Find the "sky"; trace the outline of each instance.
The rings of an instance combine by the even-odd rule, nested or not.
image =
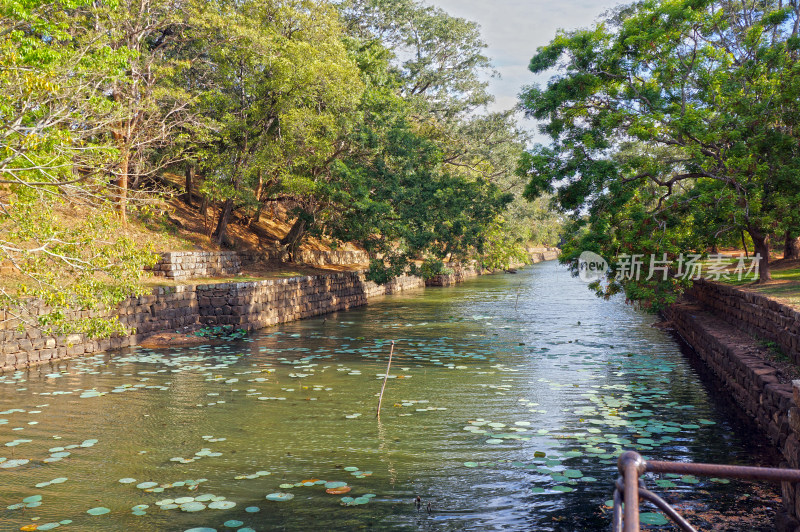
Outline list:
[[[549,76],[535,77],[526,67],[538,47],[548,44],[558,29],[573,29],[590,27],[606,10],[625,2],[614,0],[426,0],[427,4],[439,7],[451,15],[473,21],[480,25],[483,38],[488,45],[487,54],[492,60],[502,79],[490,79],[490,91],[497,98],[491,110],[506,110],[516,105],[518,95],[524,85],[546,82]],[[520,125],[534,134],[536,126],[531,120],[521,119]],[[535,134],[535,141],[545,142],[545,138]]]

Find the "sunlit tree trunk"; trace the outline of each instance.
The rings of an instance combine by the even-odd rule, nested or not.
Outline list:
[[[769,261],[769,246],[770,240],[769,235],[755,229],[750,228],[748,231],[754,243],[754,252],[759,258],[758,268],[759,276],[758,283],[763,283],[772,280]]]
[[[791,260],[800,259],[800,237],[792,237],[792,234],[790,230],[787,230],[785,234],[784,254],[783,258],[786,260]]]
[[[185,184],[186,196],[185,200],[188,206],[192,206],[192,194],[193,184],[195,172],[195,166],[192,164],[186,168],[185,175]]]

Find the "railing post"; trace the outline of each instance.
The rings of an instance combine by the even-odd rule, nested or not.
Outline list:
[[[639,532],[640,528],[639,515],[639,476],[645,472],[646,466],[645,460],[637,453],[633,451],[626,451],[619,456],[618,461],[618,468],[623,479],[624,488],[623,499],[624,503],[623,532]]]
[[[800,380],[793,380],[792,384],[793,392],[793,401],[788,413],[789,434],[782,448],[782,453],[790,468],[800,469]],[[779,530],[793,530],[800,525],[800,483],[782,482],[782,493],[786,514],[778,518]]]

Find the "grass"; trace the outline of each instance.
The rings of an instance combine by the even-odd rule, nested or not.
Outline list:
[[[764,284],[755,284],[756,278],[753,274],[742,275],[741,279],[734,275],[727,279],[720,279],[720,282],[740,288],[744,290],[760,294],[800,310],[800,261],[791,261],[785,262],[780,260],[771,263],[770,271],[772,280]],[[733,271],[738,261],[732,260],[728,270]]]

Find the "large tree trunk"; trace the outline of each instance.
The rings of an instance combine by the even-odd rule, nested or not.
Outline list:
[[[306,219],[301,216],[296,219],[290,230],[285,237],[279,243],[290,253],[290,261],[294,261],[294,254],[297,246],[304,233],[307,223]]]
[[[770,271],[769,256],[769,246],[770,240],[769,235],[754,229],[749,229],[748,231],[754,243],[754,251],[755,255],[758,259],[758,266],[759,278],[757,282],[760,284],[772,280]]]
[[[217,226],[213,234],[215,237],[215,241],[218,245],[227,244],[228,241],[227,228],[228,223],[233,210],[234,203],[234,199],[227,199],[224,203],[222,208],[220,214]]]
[[[259,167],[257,175],[258,177],[258,182],[257,187],[255,193],[255,197],[259,202],[259,204],[254,215],[250,220],[250,224],[254,223],[258,223],[260,219],[264,205],[264,203],[261,199],[262,194],[264,186],[264,184],[262,171]]]
[[[187,205],[191,207],[192,205],[192,193],[193,183],[195,172],[195,166],[192,164],[187,167],[185,171],[185,184],[186,196],[185,200]]]
[[[130,159],[127,151],[122,150],[119,173],[116,183],[118,190],[117,209],[123,225],[127,226],[127,201],[128,181],[129,165]]]
[[[741,235],[742,243],[744,250],[746,258],[749,258],[749,254],[747,245],[745,237],[745,232],[743,231],[742,230]]]
[[[792,237],[792,234],[790,230],[787,230],[785,234],[784,254],[783,258],[786,260],[791,260],[800,259],[800,237]]]

